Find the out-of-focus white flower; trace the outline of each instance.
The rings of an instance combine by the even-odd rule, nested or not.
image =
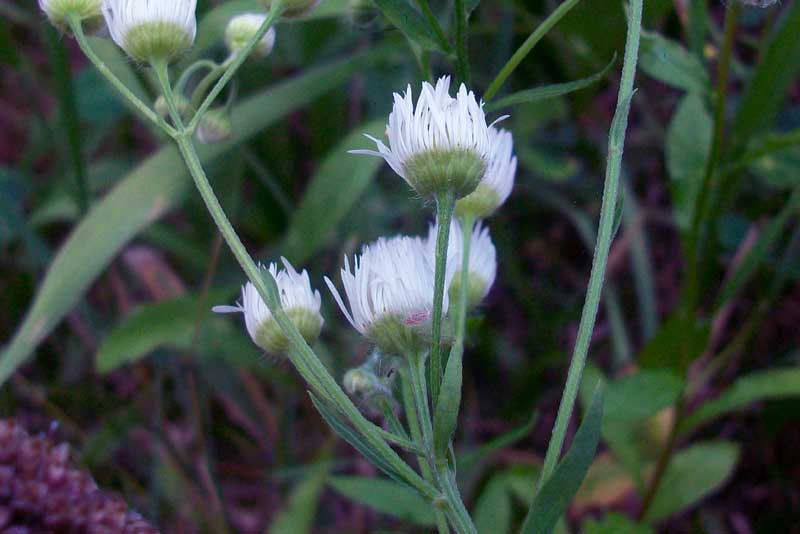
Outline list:
[[[468,307],[475,308],[488,294],[496,279],[497,267],[496,249],[492,242],[488,228],[477,223],[471,235],[468,268]],[[463,230],[461,224],[454,219],[451,224],[448,247],[448,272],[452,269],[453,273],[449,286],[449,295],[451,302],[457,302],[460,293],[463,258]],[[426,247],[429,258],[434,258],[438,228],[437,223],[430,226]]]
[[[39,7],[48,17],[52,23],[58,26],[64,26],[68,24],[68,18],[73,17],[82,20],[98,17],[101,15],[101,4],[102,0],[39,0]]]
[[[467,215],[479,219],[488,217],[495,211],[507,200],[513,189],[517,167],[517,159],[513,153],[513,135],[507,131],[491,127],[489,131],[490,159],[487,171],[475,191],[457,202],[456,213],[460,215]]]
[[[282,258],[284,269],[279,270],[274,262],[267,268],[261,267],[263,276],[272,276],[275,280],[279,291],[282,308],[308,343],[313,343],[319,335],[324,321],[320,313],[321,297],[319,292],[312,289],[308,273],[304,270],[299,274],[286,259]],[[271,354],[282,355],[288,350],[289,342],[285,335],[255,287],[250,281],[242,287],[242,297],[240,303],[235,306],[217,306],[212,309],[216,313],[243,313],[249,335],[258,346]]]
[[[246,47],[249,42],[256,34],[266,19],[267,15],[255,13],[247,13],[232,17],[226,26],[225,38],[225,42],[231,54],[236,54]],[[276,38],[276,33],[274,27],[270,27],[262,38],[253,50],[253,55],[260,57],[266,57],[272,50],[274,46]]]
[[[422,196],[427,197],[452,190],[458,199],[473,192],[483,177],[491,160],[491,148],[485,114],[475,95],[462,84],[454,98],[449,95],[450,78],[446,76],[438,80],[435,87],[424,81],[415,108],[410,84],[404,95],[394,94],[394,104],[387,126],[388,148],[382,141],[369,136],[377,145],[377,150],[356,150],[350,152],[381,157]]]
[[[424,346],[429,335],[433,308],[434,271],[421,239],[403,236],[391,238],[382,238],[363,247],[361,255],[355,257],[352,270],[349,258],[345,257],[345,267],[341,271],[342,282],[349,305],[349,310],[330,278],[325,280],[340,308],[353,327],[363,335],[373,340],[384,350],[405,355]],[[443,311],[447,311],[448,299],[445,294]]]
[[[196,0],[103,0],[102,12],[113,40],[133,58],[142,62],[150,62],[158,60],[170,61],[190,48],[194,42],[197,28],[196,19]]]

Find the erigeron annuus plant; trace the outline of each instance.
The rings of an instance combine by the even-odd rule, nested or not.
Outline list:
[[[385,474],[415,489],[430,502],[440,532],[475,533],[476,529],[460,495],[453,441],[459,411],[467,314],[488,294],[497,274],[496,254],[485,219],[497,211],[512,192],[517,165],[512,134],[496,126],[505,116],[487,120],[483,102],[465,82],[451,90],[451,76],[442,76],[434,84],[424,81],[415,101],[411,83],[402,95],[396,93],[386,132],[388,143],[372,138],[378,150],[353,149],[353,153],[381,157],[422,199],[434,202],[436,214],[428,238],[405,236],[382,238],[365,246],[352,261],[345,256],[341,277],[344,299],[333,279],[324,279],[347,321],[376,347],[373,358],[341,377],[345,392],[311,347],[325,322],[320,314],[321,298],[306,271],[298,272],[286,261],[265,268],[255,264],[220,205],[197,155],[195,142],[212,143],[225,139],[236,127],[225,122],[225,107],[213,107],[244,61],[252,55],[266,56],[275,44],[274,24],[284,16],[301,16],[315,7],[314,0],[272,0],[267,13],[238,15],[229,22],[224,38],[230,54],[221,64],[204,59],[188,67],[174,82],[170,66],[191,47],[196,37],[195,0],[102,0],[102,4],[75,0],[40,0],[40,5],[54,23],[68,27],[94,65],[146,119],[172,137],[209,212],[248,279],[237,306],[217,306],[217,313],[243,313],[250,338],[264,351],[287,358],[308,383],[313,402],[328,423]],[[578,343],[539,487],[548,484],[560,454],[594,320],[611,234],[621,155],[637,52],[642,0],[632,1],[630,32],[618,111],[612,135],[599,242]],[[100,9],[113,41],[135,61],[154,72],[162,95],[153,106],[140,100],[97,56],[84,34],[84,23]],[[459,80],[466,82],[470,76],[465,54],[467,14],[462,0],[456,6],[455,56]],[[348,395],[380,398],[385,427],[371,422]],[[393,400],[394,375],[384,371],[387,365],[396,371],[407,390],[399,419]],[[523,532],[537,532],[536,502],[523,527]],[[187,94],[188,78],[204,71],[206,76]],[[451,48],[437,23],[432,21],[443,47]]]

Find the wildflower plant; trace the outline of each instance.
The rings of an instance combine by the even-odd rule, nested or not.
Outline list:
[[[353,153],[381,157],[421,198],[435,200],[436,220],[427,238],[404,236],[381,238],[365,246],[352,260],[345,257],[341,275],[342,295],[333,279],[324,279],[334,299],[351,326],[376,346],[376,354],[390,355],[409,393],[403,405],[409,427],[395,417],[392,379],[370,362],[343,375],[344,391],[312,348],[323,326],[320,292],[313,290],[308,272],[298,273],[285,259],[283,270],[273,263],[266,269],[253,261],[221,206],[201,163],[194,143],[222,142],[235,131],[222,108],[212,107],[248,56],[269,54],[276,40],[274,26],[283,17],[307,14],[316,4],[308,1],[271,0],[268,12],[238,15],[229,21],[223,38],[231,55],[220,65],[205,59],[189,66],[174,85],[169,67],[188,52],[196,38],[195,0],[103,0],[101,10],[112,39],[133,60],[152,69],[161,91],[155,108],[140,100],[99,58],[84,35],[84,22],[93,7],[74,2],[39,0],[51,20],[68,25],[88,58],[148,121],[173,138],[209,212],[248,279],[236,306],[216,306],[214,312],[243,314],[248,333],[256,345],[268,353],[285,356],[308,383],[313,402],[327,422],[387,475],[412,487],[430,503],[440,532],[475,533],[476,528],[459,492],[452,442],[459,412],[466,317],[487,295],[497,276],[497,255],[484,219],[496,212],[512,192],[517,165],[512,134],[495,126],[507,116],[487,119],[484,103],[468,84],[469,74],[464,52],[466,15],[463,0],[456,1],[456,45],[458,86],[451,90],[452,76],[444,75],[433,84],[423,81],[415,100],[411,83],[403,94],[396,94],[386,128],[388,144],[371,136],[377,150],[353,149]],[[613,214],[621,152],[611,153],[596,264],[580,344],[584,344],[591,330],[609,241],[609,215]],[[563,433],[573,405],[586,348],[577,352],[540,484],[548,481],[563,443]],[[623,136],[637,46],[641,0],[634,0],[624,81],[613,139],[618,144]],[[379,399],[390,431],[368,420],[350,396]],[[192,93],[187,93],[188,79],[200,72],[207,73]],[[403,454],[417,456],[419,469],[414,469]],[[444,43],[440,27],[433,24]],[[529,516],[526,525],[539,519]]]
[[[385,136],[369,134],[351,147],[352,158],[376,157],[409,186],[408,201],[422,200],[417,227],[429,226],[426,236],[399,235],[379,237],[344,256],[338,275],[324,277],[327,294],[314,289],[321,286],[306,269],[298,270],[284,258],[266,267],[255,262],[230,220],[208,178],[201,154],[212,145],[236,141],[237,126],[230,112],[237,95],[233,84],[239,69],[249,57],[266,58],[278,43],[275,25],[289,18],[308,16],[317,6],[316,0],[271,0],[263,3],[264,12],[240,13],[229,19],[217,36],[226,55],[220,62],[191,55],[198,36],[196,0],[38,0],[42,10],[53,24],[70,30],[84,54],[149,125],[172,140],[208,212],[246,277],[238,303],[213,307],[216,313],[242,315],[247,333],[258,349],[286,360],[306,382],[311,401],[327,424],[385,475],[425,500],[439,532],[478,533],[478,528],[461,494],[455,438],[460,410],[468,316],[482,307],[503,270],[492,235],[493,219],[514,192],[520,150],[509,125],[516,117],[498,112],[514,103],[542,97],[525,92],[494,100],[508,78],[540,39],[579,2],[566,0],[531,34],[483,92],[472,82],[467,54],[469,13],[466,0],[455,0],[449,36],[425,0],[409,13],[376,1],[377,8],[402,30],[417,57],[423,79],[403,81],[405,92],[375,96],[392,109],[385,121]],[[601,384],[588,393],[586,413],[566,455],[562,454],[582,379],[600,301],[611,244],[620,221],[621,165],[639,51],[643,0],[629,0],[624,60],[615,114],[610,129],[604,187],[589,283],[567,377],[538,481],[530,480],[532,502],[519,532],[552,532],[586,475],[600,440],[604,392]],[[157,84],[159,94],[153,103],[145,102],[105,62],[85,34],[89,22],[101,14],[113,42]],[[334,377],[324,351],[314,349],[322,335],[346,321],[371,349],[363,363]],[[703,219],[715,170],[710,162],[686,238],[690,273],[697,278]],[[651,512],[681,427],[677,421],[643,495],[642,518]],[[689,279],[687,319],[699,305],[700,279]],[[324,301],[337,305],[345,321],[323,316]],[[719,93],[724,95],[727,68],[724,57]]]

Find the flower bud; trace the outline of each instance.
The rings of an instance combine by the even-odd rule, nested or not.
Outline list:
[[[69,18],[74,17],[80,20],[86,20],[100,17],[102,0],[39,0],[39,6],[53,24],[60,27],[67,26]]]
[[[225,110],[220,109],[218,110],[210,110],[201,118],[196,131],[197,140],[202,144],[214,144],[223,142],[231,138],[233,134],[232,124],[228,114]]]
[[[320,313],[321,297],[318,291],[312,290],[307,272],[298,273],[285,258],[281,258],[285,268],[279,271],[276,264],[271,264],[268,270],[262,267],[263,276],[273,276],[277,285],[283,310],[306,341],[311,344],[318,338],[324,321]],[[242,287],[242,301],[236,306],[217,306],[212,310],[216,313],[244,313],[247,330],[255,344],[270,354],[282,356],[287,353],[289,346],[288,339],[253,284],[249,282]]]
[[[156,114],[166,120],[171,120],[171,114],[166,101],[163,95],[161,95],[155,100],[154,107]],[[191,106],[187,98],[180,94],[175,94],[174,97],[175,104],[181,117],[185,117]]]
[[[111,35],[116,44],[125,50],[128,55],[139,62],[171,61],[189,49],[194,42],[197,26],[195,13],[197,0],[103,0],[102,11]]]
[[[231,54],[237,54],[247,46],[247,45],[256,34],[266,19],[266,15],[253,13],[249,13],[236,16],[231,19],[226,27],[225,38],[225,42]],[[276,38],[276,34],[274,27],[270,27],[262,38],[253,50],[253,55],[262,58],[267,56],[272,50],[274,46]]]
[[[485,175],[475,191],[458,201],[456,207],[456,214],[460,217],[467,216],[477,219],[482,219],[491,215],[507,200],[513,188],[517,166],[517,158],[513,156],[513,138],[511,133],[490,127],[489,132],[490,154],[489,164]]]
[[[374,383],[376,378],[361,368],[356,368],[348,370],[343,378],[343,385],[346,392],[352,396],[367,396],[374,391]]]

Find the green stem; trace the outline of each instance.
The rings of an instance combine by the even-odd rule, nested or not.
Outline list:
[[[228,66],[224,63],[217,66],[208,72],[198,84],[193,93],[191,104],[192,109],[194,109],[202,103],[203,97],[207,94],[213,83],[219,79],[223,74]]]
[[[494,97],[508,78],[542,38],[581,0],[566,0],[534,30],[504,66],[496,77],[492,82],[484,95],[484,99],[487,103]]]
[[[456,311],[453,316],[456,318],[456,326],[454,347],[458,345],[462,347],[465,339],[466,321],[469,291],[469,265],[472,236],[474,230],[475,218],[469,215],[465,215],[460,218],[462,233],[462,255],[460,277],[460,288]]]
[[[282,14],[285,8],[280,0],[275,0],[272,4],[270,11],[259,29],[245,47],[237,53],[234,59],[227,64],[227,69],[208,94],[198,109],[187,128],[188,132],[194,132],[199,122],[221,92],[229,82],[262,39],[266,33],[273,24]]]
[[[78,44],[82,51],[99,72],[109,81],[120,94],[127,99],[142,116],[152,123],[160,128],[164,128],[172,136],[176,135],[176,131],[162,122],[152,109],[143,102],[131,91],[127,87],[106,65],[96,54],[90,45],[83,31],[81,20],[76,17],[71,17],[68,22]]]
[[[699,301],[700,274],[699,269],[699,244],[707,212],[712,183],[715,173],[717,164],[724,144],[726,103],[731,57],[736,36],[736,29],[741,5],[735,2],[727,10],[725,21],[725,34],[717,74],[717,85],[715,102],[714,129],[712,144],[703,178],[693,212],[686,245],[688,273],[684,302],[684,312],[690,317]]]
[[[417,4],[428,22],[433,29],[437,39],[442,49],[446,52],[450,52],[450,45],[444,32],[439,22],[434,13],[433,13],[427,0],[417,0]]]
[[[430,359],[431,397],[435,406],[437,400],[442,378],[443,368],[441,344],[444,289],[450,229],[455,203],[455,194],[450,191],[437,196],[437,214],[438,228],[435,255],[435,272],[432,326],[432,339]]]
[[[607,166],[598,235],[587,293],[565,387],[539,481],[539,489],[550,478],[558,462],[577,395],[599,306],[611,242],[613,238],[614,222],[619,186],[622,158],[638,57],[640,38],[643,0],[631,0],[631,11],[628,21],[628,34],[616,112],[610,129]]]
[[[348,419],[353,426],[393,469],[423,495],[431,499],[440,497],[437,489],[421,477],[403,461],[379,434],[376,427],[364,417],[336,382],[299,332],[294,324],[282,308],[278,289],[274,278],[263,273],[250,256],[224,212],[210,184],[200,161],[188,130],[183,128],[169,81],[166,63],[160,62],[153,65],[165,99],[173,119],[182,131],[174,139],[199,192],[211,216],[239,264],[270,310],[271,314],[290,342],[289,359],[301,375],[319,395],[336,406]]]
[[[458,74],[462,82],[469,85],[471,76],[468,55],[468,38],[467,34],[468,18],[465,5],[465,0],[455,0],[456,36],[456,43],[457,65]]]

